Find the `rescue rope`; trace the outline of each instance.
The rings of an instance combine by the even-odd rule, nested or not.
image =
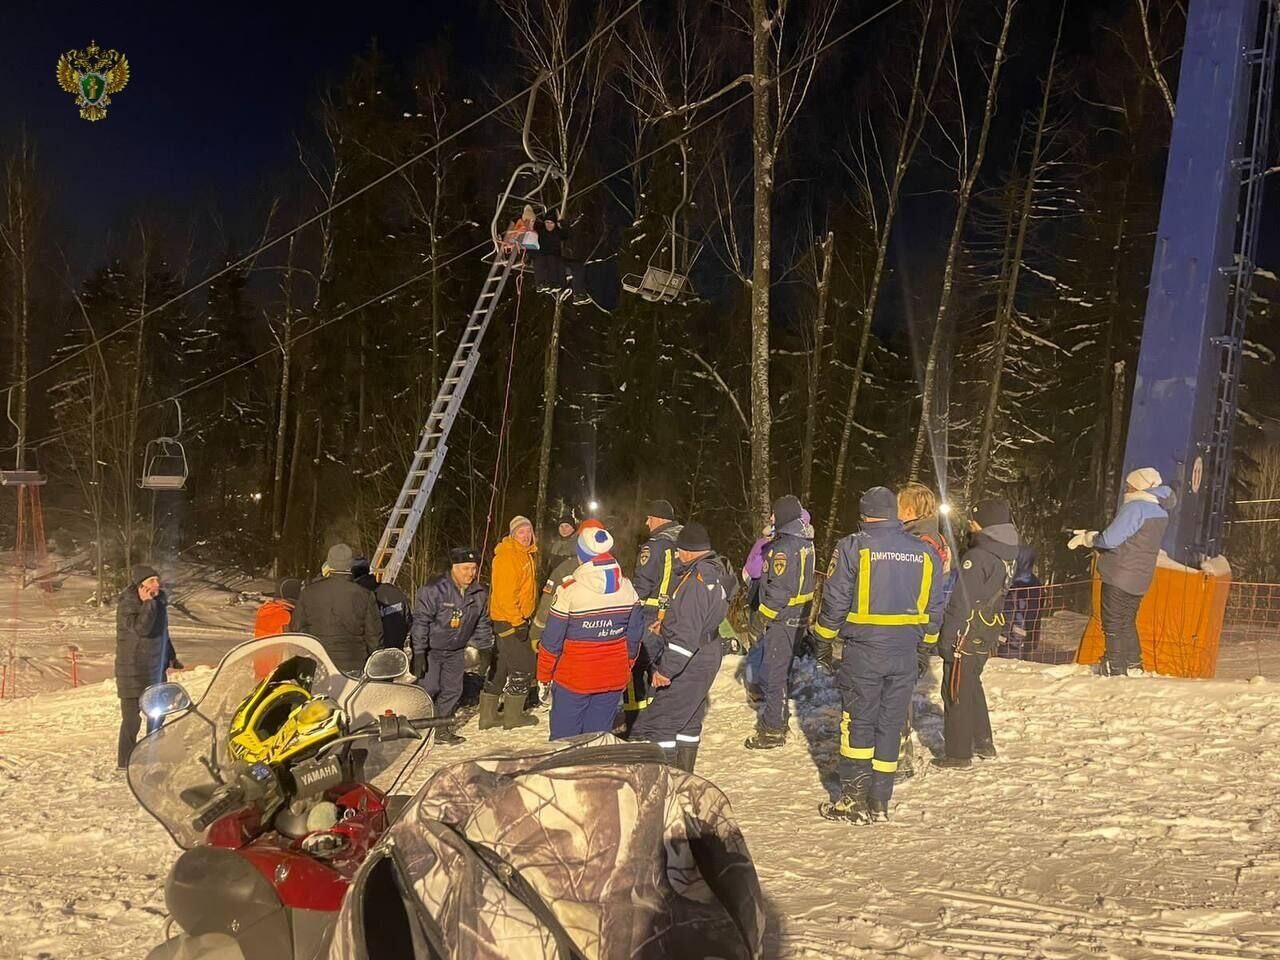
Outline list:
[[[483,567],[488,554],[488,544],[497,497],[498,487],[506,438],[509,432],[509,416],[517,338],[522,301],[523,279],[524,275],[522,271],[517,274],[516,283],[516,299],[502,416],[499,429],[498,447],[491,486],[491,494],[487,513],[485,530],[480,557],[480,566]],[[515,266],[519,268],[523,266],[523,254]]]

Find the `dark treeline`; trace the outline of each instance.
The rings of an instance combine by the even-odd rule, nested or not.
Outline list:
[[[262,171],[275,190],[223,202],[258,226],[240,237],[202,209],[156,213],[120,225],[112,258],[72,281],[51,216],[38,136],[7,130],[0,252],[7,382],[21,382],[53,359],[64,362],[14,394],[31,459],[49,473],[50,524],[103,545],[103,577],[144,555],[194,555],[289,573],[314,570],[328,543],[340,538],[371,552],[488,265],[481,260],[497,193],[519,159],[522,100],[169,307],[165,301],[442,140],[549,70],[534,116],[533,141],[571,175],[567,248],[579,260],[615,258],[622,275],[668,260],[672,217],[699,296],[687,302],[655,305],[627,293],[612,314],[537,294],[530,279],[507,288],[404,579],[416,584],[454,542],[494,543],[514,512],[549,520],[596,498],[625,545],[646,500],[664,496],[703,521],[730,554],[748,545],[770,495],[796,491],[812,510],[820,542],[853,524],[861,488],[915,477],[940,486],[958,509],[985,493],[1008,496],[1048,575],[1082,575],[1058,546],[1063,524],[1098,525],[1115,502],[1177,81],[1182,5],[1082,2],[1058,20],[1029,0],[911,0],[813,58],[874,8],[826,0],[649,0],[580,58],[565,59],[623,7],[617,0],[495,0],[484,58],[447,30],[408,63],[384,60],[375,43],[298,123],[298,160],[290,171]],[[1235,474],[1254,498],[1280,497],[1274,276],[1260,277]],[[185,492],[153,495],[136,486],[147,439],[176,430],[178,394],[191,477]],[[1237,526],[1229,554],[1243,577],[1276,578],[1280,568],[1260,526]]]

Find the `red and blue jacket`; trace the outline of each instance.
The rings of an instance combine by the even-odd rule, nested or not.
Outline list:
[[[620,691],[626,687],[639,646],[641,609],[635,590],[612,556],[604,554],[582,564],[557,590],[538,648],[538,681],[553,682],[575,693],[586,694]],[[628,642],[629,634],[636,638]]]

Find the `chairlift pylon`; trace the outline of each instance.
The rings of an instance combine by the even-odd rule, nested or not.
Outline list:
[[[160,436],[148,441],[144,451],[142,475],[138,485],[143,489],[155,491],[178,491],[184,488],[189,475],[188,463],[184,447],[180,440],[182,429],[182,413],[179,401],[175,397],[174,402],[178,416],[178,428],[174,436]]]
[[[681,157],[682,194],[680,202],[667,219],[667,228],[662,239],[655,247],[647,262],[643,274],[627,274],[622,279],[622,288],[650,302],[668,304],[690,300],[695,294],[688,278],[703,246],[698,244],[691,258],[688,253],[691,242],[678,231],[679,217],[689,198],[688,159],[688,146],[682,138],[679,142]],[[664,252],[669,253],[669,257],[663,257]]]
[[[47,481],[46,476],[38,470],[24,467],[25,438],[22,428],[15,419],[12,410],[14,386],[7,390],[6,417],[18,433],[18,438],[15,448],[15,464],[13,470],[0,470],[0,486],[16,487],[43,486]]]

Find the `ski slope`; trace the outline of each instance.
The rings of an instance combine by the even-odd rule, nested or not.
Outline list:
[[[793,735],[784,749],[763,754],[742,748],[753,721],[735,675],[742,661],[728,657],[717,683],[698,769],[730,797],[753,854],[768,901],[770,958],[943,957],[1280,958],[1280,690],[1268,680],[1194,681],[1149,677],[1109,680],[1091,677],[1084,668],[995,661],[986,680],[1000,756],[968,773],[933,769],[898,789],[890,824],[860,827],[825,822],[816,815],[832,770],[838,708],[831,680],[804,662],[796,668]],[[139,809],[113,764],[118,702],[110,679],[75,691],[48,693],[0,704],[0,958],[140,958],[163,934],[163,876],[178,853],[164,832]],[[540,730],[477,733],[472,722],[465,745],[429,754],[414,778],[420,783],[434,765],[493,748],[507,737],[532,742],[546,736]],[[934,692],[918,694],[921,739],[927,749],[940,750],[941,716]],[[1262,665],[1280,679],[1280,639]],[[200,666],[185,675],[194,691],[211,670]]]

